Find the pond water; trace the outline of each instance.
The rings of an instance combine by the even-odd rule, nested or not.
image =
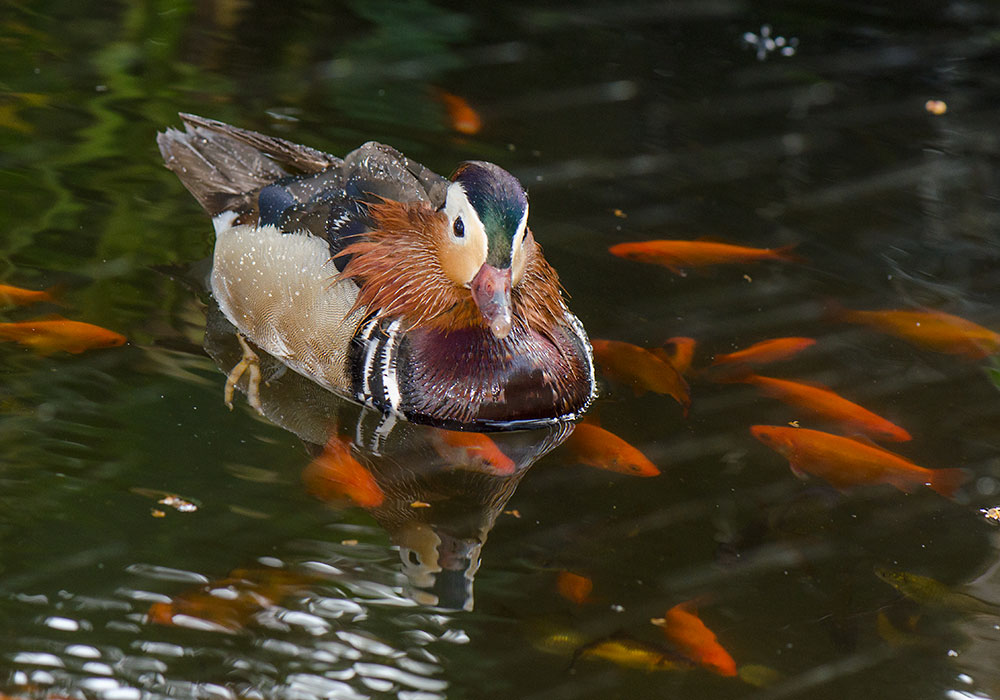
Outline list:
[[[125,346],[45,355],[11,342],[0,344],[0,533],[0,691],[14,697],[160,698],[839,698],[875,694],[884,699],[1000,697],[1000,538],[983,511],[1000,504],[1000,362],[942,353],[838,318],[836,309],[937,309],[1000,331],[1000,8],[991,2],[697,2],[556,3],[304,2],[153,0],[88,6],[56,0],[6,5],[0,16],[0,282],[36,290],[56,286],[57,301],[3,310],[4,323],[56,313],[125,334]],[[592,415],[647,456],[662,474],[646,479],[580,464],[556,431],[496,436],[517,473],[448,468],[425,434],[408,425],[380,443],[378,420],[287,373],[264,387],[265,418],[238,394],[233,412],[223,405],[223,386],[237,346],[198,281],[213,244],[210,221],[159,158],[155,133],[180,124],[177,112],[193,112],[341,155],[374,138],[447,175],[463,159],[493,160],[517,175],[531,193],[531,225],[590,335],[652,348],[677,335],[696,339],[695,367],[763,339],[804,335],[817,344],[762,374],[823,384],[907,429],[914,439],[888,447],[925,468],[964,467],[969,478],[950,499],[921,486],[909,493],[878,483],[838,492],[821,478],[796,479],[786,459],[754,439],[750,425],[832,427],[749,386],[690,375],[692,408],[604,377]],[[740,263],[677,273],[608,254],[621,241],[700,238],[767,248],[793,244],[801,262]],[[333,424],[348,430],[387,498],[365,508],[333,496],[308,475]],[[688,600],[736,664],[735,677],[660,650],[668,640],[649,620]],[[450,120],[442,92],[463,97],[482,119],[479,131]],[[559,595],[566,571],[592,582],[590,595]],[[907,573],[906,595],[879,578],[882,567]]]

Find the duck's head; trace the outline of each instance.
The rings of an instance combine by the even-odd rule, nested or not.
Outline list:
[[[495,337],[502,339],[509,333],[512,323],[512,289],[520,280],[525,268],[528,206],[525,190],[514,176],[494,164],[480,161],[469,161],[460,166],[453,176],[442,211],[448,218],[447,235],[440,240],[438,252],[443,272],[455,284],[469,289],[474,302]]]
[[[486,327],[496,339],[503,340],[519,320],[542,331],[560,319],[563,307],[555,272],[548,266],[527,225],[528,201],[524,189],[514,176],[490,162],[472,161],[462,164],[453,175],[442,204],[436,211],[420,201],[405,203],[386,201],[368,205],[375,227],[364,240],[346,247],[341,254],[352,256],[342,275],[353,277],[361,287],[356,306],[385,317],[401,316],[413,327],[429,324],[447,331],[477,325]]]

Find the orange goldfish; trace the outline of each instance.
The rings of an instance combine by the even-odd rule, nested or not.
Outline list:
[[[644,477],[658,476],[660,473],[656,466],[637,449],[619,437],[604,429],[588,423],[581,423],[576,425],[573,432],[564,444],[576,460],[586,465],[630,475]]]
[[[41,354],[46,355],[59,351],[74,353],[81,353],[89,349],[120,346],[127,342],[127,338],[110,330],[88,323],[73,321],[57,316],[28,321],[9,323],[0,323],[0,341],[12,341],[30,347]]]
[[[843,490],[859,485],[887,483],[908,494],[923,484],[946,497],[951,497],[956,489],[967,479],[964,469],[954,468],[932,470],[920,467],[899,455],[870,444],[820,431],[779,426],[755,425],[750,430],[756,438],[788,459],[792,470],[796,475],[810,473],[824,479],[837,488]]]
[[[896,336],[913,343],[943,353],[966,356],[972,359],[981,359],[1000,352],[1000,334],[960,317],[938,311],[865,311],[844,310],[833,313],[839,320],[864,325]]]
[[[802,260],[791,252],[795,245],[790,245],[772,249],[753,248],[709,241],[667,240],[650,240],[652,241],[620,243],[610,247],[609,251],[614,255],[631,260],[662,265],[666,267],[676,274],[683,275],[683,268],[701,267],[711,265],[774,260],[797,262]]]
[[[672,337],[664,342],[664,347],[656,348],[650,351],[656,356],[672,365],[681,376],[687,374],[691,367],[697,342],[694,338],[687,337]]]
[[[477,134],[482,129],[482,121],[479,115],[464,98],[439,89],[437,93],[439,98],[444,104],[449,116],[451,126],[455,131],[467,135]]]
[[[507,455],[503,453],[493,440],[483,433],[452,431],[435,428],[431,434],[431,441],[438,454],[452,466],[465,467],[498,475],[512,475],[516,470],[516,465]]]
[[[351,453],[351,442],[335,434],[329,438],[322,454],[315,458],[303,471],[302,478],[309,492],[324,501],[333,499],[339,496],[345,496],[358,505],[366,508],[377,507],[384,502],[384,494],[369,470],[357,461]]]
[[[661,628],[669,641],[676,646],[680,653],[715,673],[724,676],[737,676],[736,663],[729,653],[719,643],[716,636],[697,615],[694,600],[676,605],[668,610],[662,618],[654,618],[652,622]]]
[[[757,365],[770,363],[786,359],[817,343],[814,339],[801,337],[786,337],[761,341],[741,350],[731,353],[715,356],[712,365],[731,364]]]
[[[637,396],[647,391],[669,395],[682,405],[686,416],[690,403],[690,391],[687,383],[673,365],[657,356],[650,351],[629,343],[618,341],[594,339],[592,343],[595,356],[604,372],[610,376],[631,385]]]
[[[255,614],[278,604],[281,600],[308,585],[312,579],[286,570],[274,569],[252,570],[236,569],[225,579],[214,581],[182,593],[172,598],[170,602],[159,602],[152,604],[146,616],[150,622],[163,625],[176,625],[184,623],[177,616],[195,618],[209,625],[217,631],[236,633],[246,628],[252,621]],[[218,591],[225,591],[226,595],[219,595]]]
[[[560,571],[557,577],[557,590],[562,597],[578,605],[591,602],[590,595],[593,589],[593,584],[590,578],[566,571]]]
[[[842,397],[828,389],[808,384],[752,374],[735,380],[755,386],[765,394],[801,409],[835,422],[874,439],[900,442],[910,440],[911,436],[907,431],[876,414]]]
[[[0,307],[11,306],[21,306],[43,302],[56,302],[52,290],[46,290],[42,291],[25,289],[13,286],[0,284]]]

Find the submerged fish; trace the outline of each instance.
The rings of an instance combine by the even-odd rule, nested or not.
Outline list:
[[[580,423],[575,426],[572,434],[564,441],[564,446],[575,460],[586,465],[634,476],[647,477],[657,476],[661,473],[654,464],[637,449],[618,436],[598,426],[587,423]]]
[[[820,431],[779,426],[753,425],[750,430],[754,437],[789,460],[792,471],[798,475],[808,473],[820,477],[840,490],[860,485],[886,483],[908,493],[925,484],[945,497],[951,497],[956,489],[966,480],[967,474],[963,469],[953,468],[932,470],[921,467],[896,454],[870,444]]]
[[[308,491],[319,499],[326,501],[341,497],[347,497],[357,505],[368,508],[380,506],[384,500],[384,494],[369,470],[354,458],[351,452],[351,442],[335,433],[329,439],[322,453],[311,462],[303,471],[302,478]]]
[[[147,613],[148,622],[161,625],[194,627],[220,632],[237,633],[247,628],[258,613],[275,606],[283,599],[297,591],[305,589],[313,581],[311,577],[280,569],[238,569],[231,572],[227,578],[208,583],[175,596],[168,602],[153,603]]]
[[[464,98],[443,90],[438,90],[437,93],[439,98],[445,106],[448,113],[451,126],[455,131],[467,135],[477,134],[482,129],[482,121],[479,115]]]
[[[439,456],[448,462],[449,466],[463,467],[498,475],[511,475],[516,471],[516,465],[496,444],[492,439],[483,433],[452,431],[441,429],[433,429],[431,433],[431,442]]]
[[[662,265],[666,267],[677,274],[683,275],[683,269],[713,265],[774,260],[797,262],[802,260],[791,252],[796,245],[790,245],[772,249],[747,247],[722,243],[706,241],[672,240],[652,240],[650,241],[621,243],[610,247],[609,251],[614,255],[631,260]]]
[[[954,590],[950,587],[934,579],[907,572],[876,566],[875,573],[878,578],[895,588],[909,598],[922,605],[953,610],[958,612],[994,615],[1000,615],[1000,605],[993,604]]]
[[[567,600],[579,605],[592,602],[591,595],[593,588],[593,583],[590,578],[582,575],[572,573],[568,571],[560,571],[557,576],[557,590],[560,595]]]
[[[897,310],[875,311],[845,310],[834,311],[834,317],[843,321],[864,325],[896,336],[918,345],[943,353],[961,355],[974,359],[981,359],[1000,352],[1000,334],[961,317],[938,311],[913,311]]]
[[[799,382],[751,374],[734,380],[753,385],[765,394],[820,417],[836,422],[851,430],[856,431],[873,439],[902,442],[910,440],[911,436],[907,431],[882,417],[840,396],[829,389]]]
[[[690,405],[690,392],[687,383],[674,366],[645,348],[621,341],[593,339],[592,344],[595,356],[602,369],[607,375],[631,386],[637,396],[647,391],[670,395],[683,407],[685,416]]]
[[[801,337],[784,337],[762,341],[735,352],[719,355],[714,358],[712,365],[733,364],[758,365],[780,361],[791,357],[816,343],[816,339]]]
[[[0,341],[12,341],[31,348],[41,354],[46,355],[59,351],[74,353],[81,353],[90,349],[121,346],[128,341],[125,336],[93,324],[69,320],[58,316],[41,319],[10,323],[0,323]]]
[[[33,290],[25,289],[13,286],[0,284],[0,307],[9,306],[20,306],[44,302],[55,302],[56,300],[52,290]]]
[[[650,622],[660,627],[671,644],[675,646],[682,655],[717,674],[724,676],[737,676],[736,662],[718,641],[716,636],[697,615],[694,601],[688,601],[674,606],[666,612],[663,618],[655,618]]]
[[[597,658],[612,662],[620,666],[646,671],[671,671],[688,670],[694,666],[691,660],[666,648],[624,636],[613,636],[590,643],[578,649],[574,655],[574,664],[577,658]]]
[[[670,364],[676,369],[679,374],[684,375],[688,373],[691,367],[697,342],[694,338],[686,337],[672,337],[665,341],[663,347],[652,349],[652,353]]]

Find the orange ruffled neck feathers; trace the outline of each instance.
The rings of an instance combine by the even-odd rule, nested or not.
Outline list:
[[[354,279],[361,289],[352,310],[367,309],[376,312],[378,319],[401,317],[408,330],[421,327],[447,331],[476,326],[488,329],[468,289],[454,284],[444,273],[437,251],[442,236],[447,235],[448,221],[445,213],[431,209],[425,202],[402,203],[387,200],[367,206],[377,228],[365,234],[365,239],[348,245],[337,256],[353,256],[337,279]],[[562,324],[565,311],[556,272],[544,259],[541,249],[529,232],[523,245],[528,246],[525,269],[521,279],[512,291],[514,324],[546,334],[549,328]]]

